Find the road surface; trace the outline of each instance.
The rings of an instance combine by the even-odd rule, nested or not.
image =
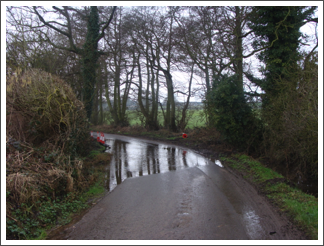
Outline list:
[[[303,239],[297,229],[284,217],[279,215],[263,196],[259,196],[253,187],[241,178],[230,173],[225,169],[210,161],[202,165],[190,166],[190,163],[184,168],[146,175],[132,175],[121,182],[77,222],[51,239],[85,240],[216,240]],[[121,169],[129,173],[131,160],[127,159],[128,170]],[[124,138],[121,140],[127,142],[126,147],[131,145],[129,139]],[[182,155],[173,154],[176,159],[172,163],[177,163],[177,157]],[[116,156],[115,162],[119,163],[120,156]],[[115,175],[121,173],[116,170]],[[161,149],[166,149],[165,145]]]

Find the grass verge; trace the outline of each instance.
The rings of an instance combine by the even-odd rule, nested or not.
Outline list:
[[[246,155],[235,154],[228,157],[220,157],[221,161],[231,168],[237,170],[242,173],[244,178],[250,181],[251,183],[256,185],[261,192],[269,198],[271,202],[275,203],[279,207],[281,211],[286,213],[289,218],[293,221],[295,225],[302,229],[310,239],[317,240],[318,238],[318,200],[316,197],[307,194],[296,188],[289,186],[283,176],[264,166],[259,162]]]

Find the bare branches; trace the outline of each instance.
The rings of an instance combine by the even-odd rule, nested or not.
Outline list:
[[[86,20],[88,17],[77,9],[70,7],[64,6],[61,8],[54,6],[52,8],[61,15],[65,17],[66,22],[62,24],[55,20],[47,21],[44,18],[39,12],[35,6],[33,6],[33,13],[36,14],[39,19],[44,25],[51,29],[52,29],[68,38],[69,43],[69,47],[60,46],[52,41],[45,32],[41,31],[42,34],[46,36],[46,41],[56,48],[65,50],[73,52],[77,54],[81,54],[82,50],[80,48],[76,47],[73,36],[71,17],[69,11],[77,13],[82,19]],[[113,9],[109,19],[102,28],[100,34],[95,42],[99,42],[100,39],[104,37],[105,31],[111,22],[116,9],[116,5]],[[102,51],[98,51],[98,55],[106,55],[109,53]],[[37,26],[38,29],[43,26]],[[58,27],[59,25],[62,29]]]
[[[104,33],[106,28],[108,27],[111,22],[114,15],[114,13],[117,7],[115,6],[114,6],[111,14],[109,19],[103,27],[101,31],[101,33],[98,37],[97,42],[102,38],[104,37]]]
[[[37,16],[38,16],[39,20],[47,26],[64,35],[69,38],[72,38],[70,34],[57,28],[53,25],[50,23],[45,21],[43,17],[41,16],[37,10],[37,7],[33,6],[34,11]]]
[[[70,7],[65,7],[65,9],[71,11],[75,12],[80,16],[81,16],[82,19],[86,20],[88,17],[83,13],[77,9]]]
[[[46,26],[50,28],[67,37],[69,41],[69,47],[63,47],[53,43],[47,35],[43,32],[42,32],[46,37],[46,41],[52,45],[53,47],[73,52],[79,54],[81,53],[81,50],[76,47],[73,40],[71,23],[70,18],[67,7],[63,7],[63,9],[59,9],[58,7],[53,6],[53,8],[65,17],[67,22],[66,24],[62,24],[55,21],[45,21],[45,20],[40,14],[37,10],[37,7],[33,6],[34,13],[38,16],[39,20]],[[53,25],[52,26],[53,23],[57,24],[63,27],[67,28],[67,31],[60,29]]]

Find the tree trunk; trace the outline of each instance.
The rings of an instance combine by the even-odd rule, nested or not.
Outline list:
[[[191,88],[193,76],[194,66],[194,62],[193,65],[191,69],[191,74],[189,82],[189,91],[186,103],[184,106],[184,108],[182,110],[182,115],[178,126],[180,130],[184,130],[187,124],[187,110],[189,105],[191,94]]]
[[[234,47],[235,56],[234,54],[235,60],[234,64],[235,72],[238,77],[237,85],[239,89],[243,92],[243,62],[242,33],[242,26],[241,28],[242,22],[241,7],[237,6],[235,6],[235,12],[236,16],[235,21],[235,27],[234,31],[235,37],[235,49]]]
[[[103,90],[102,86],[103,88],[102,78],[102,74],[100,71],[100,77],[98,82],[100,83],[98,83],[99,89],[99,117],[98,122],[101,126],[103,123],[103,102],[102,98]]]
[[[92,108],[91,121],[94,125],[97,125],[98,123],[98,87],[97,87],[94,92],[94,96]]]
[[[96,6],[92,6],[90,9],[90,14],[88,20],[88,29],[87,33],[86,40],[83,46],[82,57],[82,62],[83,64],[82,71],[84,79],[84,84],[83,97],[88,118],[90,119],[91,115],[93,101],[94,87],[96,83],[96,71],[97,63],[99,56],[97,49],[98,47],[99,27],[99,21],[98,10]]]
[[[172,77],[169,71],[162,69],[164,70],[162,70],[165,76],[167,84],[168,97],[167,104],[166,120],[167,126],[168,129],[175,132],[177,129],[175,121],[175,105],[174,94]]]
[[[154,70],[148,58],[148,50],[146,50],[146,62],[147,78],[147,82],[145,96],[145,106],[143,103],[143,86],[142,73],[140,61],[140,54],[136,59],[136,61],[138,69],[138,77],[139,81],[138,88],[138,101],[141,112],[143,115],[145,119],[145,127],[151,130],[158,130],[157,114],[158,106],[156,99],[158,96],[158,85],[156,92],[154,85],[155,81]],[[152,96],[150,99],[149,97],[150,91]],[[135,54],[133,54],[134,60],[135,58]]]

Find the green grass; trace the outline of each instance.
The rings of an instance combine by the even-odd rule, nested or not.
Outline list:
[[[270,169],[265,167],[259,162],[250,158],[249,156],[243,155],[235,155],[235,156],[243,166],[247,166],[249,168],[245,169],[247,170],[249,175],[253,176],[253,178],[255,182],[260,183],[264,182],[267,180],[278,178],[283,178],[283,176],[282,175],[277,173]]]
[[[96,150],[92,150],[91,152],[90,150],[89,157],[89,158],[93,158],[101,153],[101,152]]]
[[[309,235],[312,239],[318,239],[318,199],[313,196],[306,194],[295,188],[293,188],[284,183],[280,183],[272,186],[267,187],[266,190],[269,194],[267,196],[275,201],[283,211],[287,212],[294,220],[296,224],[306,230]]]
[[[204,115],[204,111],[201,109],[197,110],[188,110],[189,120],[187,126],[188,129],[192,129],[195,127],[201,127],[206,126],[206,119]],[[127,110],[127,112],[126,113],[129,120],[129,122],[131,126],[140,125],[142,124],[140,118],[139,113],[133,110]],[[158,121],[160,125],[163,125],[163,117],[162,112],[160,109],[158,112]]]
[[[37,238],[33,238],[30,240],[45,240],[47,236],[47,232],[44,230],[42,230],[40,234]]]
[[[97,149],[95,150],[91,150],[88,156],[88,158],[93,159],[98,155],[102,153],[104,150],[105,152],[105,148],[102,144],[101,146],[97,141],[96,144]]]
[[[318,240],[318,199],[311,195],[305,193],[298,189],[292,187],[283,182],[284,180],[283,176],[264,166],[259,162],[245,155],[233,155],[230,157],[221,157],[220,160],[230,167],[244,173],[244,177],[259,187],[268,198],[272,201],[293,220],[296,225],[302,228],[311,239]],[[279,182],[270,182],[275,181],[279,179]]]
[[[204,112],[204,110],[201,109],[197,110],[189,110],[192,111],[188,113],[192,113],[191,117],[189,119],[187,126],[188,129],[192,129],[196,127],[205,127],[206,125],[206,118]]]
[[[12,217],[16,218],[16,221],[11,219],[7,219],[7,228],[11,233],[16,235],[20,239],[25,239],[32,240],[30,239],[42,240],[47,236],[46,231],[51,228],[58,224],[60,225],[64,225],[70,222],[72,215],[88,207],[88,205],[78,200],[71,200],[68,194],[64,199],[60,200],[59,199],[53,200],[50,199],[36,202],[36,207],[29,207],[25,204],[21,204],[20,208],[11,210]]]
[[[180,138],[178,137],[169,137],[165,139],[169,140],[175,140]]]
[[[81,195],[79,199],[83,202],[87,202],[90,199],[97,198],[97,197],[102,195],[106,191],[104,187],[103,186],[103,176],[105,175],[101,175],[98,179],[98,180],[94,185],[90,187],[88,191]]]

